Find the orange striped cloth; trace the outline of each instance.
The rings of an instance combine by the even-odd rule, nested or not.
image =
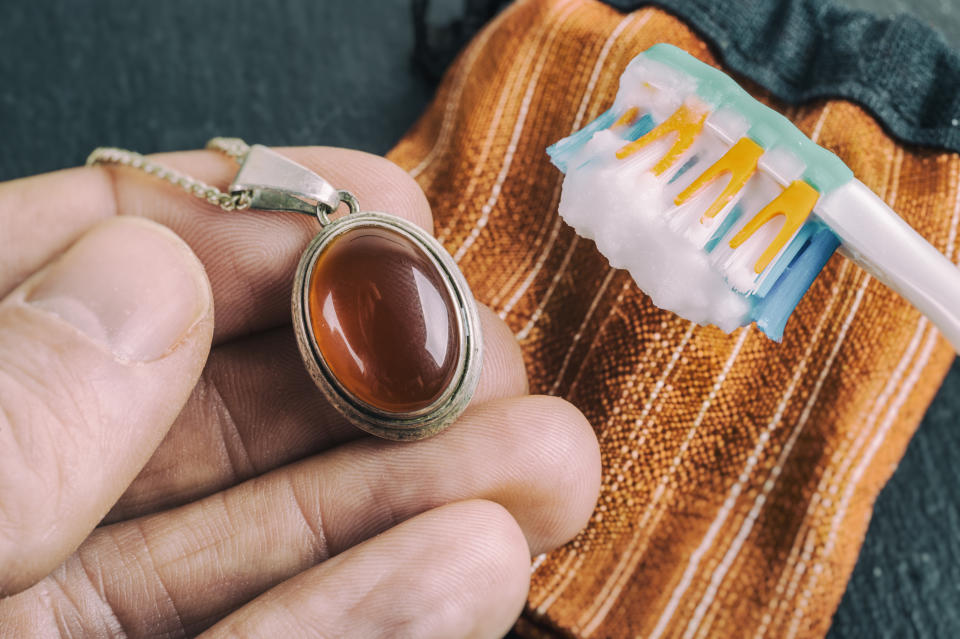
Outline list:
[[[679,20],[653,7],[625,15],[591,0],[525,0],[512,6],[478,35],[449,71],[431,107],[390,155],[419,180],[434,208],[437,234],[462,267],[478,298],[505,318],[524,348],[533,392],[562,395],[578,406],[597,429],[605,470],[599,503],[587,528],[570,544],[536,560],[528,604],[516,630],[521,636],[630,637],[818,637],[825,634],[854,564],[877,493],[891,473],[952,360],[952,351],[933,326],[907,303],[840,255],[834,256],[791,317],[781,345],[749,327],[728,335],[712,327],[698,327],[653,306],[625,272],[612,270],[590,241],[578,238],[556,214],[562,176],[548,161],[543,148],[592,120],[612,103],[620,74],[632,56],[658,42],[671,42],[711,64],[717,64],[704,42]],[[759,99],[786,114],[801,130],[845,160],[855,173],[946,255],[958,257],[960,158],[956,154],[902,146],[888,137],[867,113],[846,101],[827,101],[791,108],[746,85]]]

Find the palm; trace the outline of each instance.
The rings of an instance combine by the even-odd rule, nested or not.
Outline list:
[[[305,216],[249,212],[223,213],[146,176],[127,170],[113,171],[113,198],[103,171],[82,170],[0,185],[0,223],[14,240],[12,250],[0,256],[0,294],[6,295],[100,219],[115,213],[150,218],[174,230],[197,254],[209,278],[217,316],[208,360],[209,316],[168,355],[135,368],[104,364],[123,380],[94,387],[51,389],[26,398],[14,389],[29,340],[3,347],[4,315],[21,312],[16,290],[0,306],[0,405],[10,425],[0,433],[19,444],[0,448],[0,512],[0,592],[26,590],[0,602],[0,634],[89,632],[94,635],[120,630],[129,635],[193,635],[212,626],[211,633],[274,636],[282,632],[382,634],[401,625],[439,636],[501,633],[518,613],[526,588],[528,557],[564,542],[583,524],[596,496],[598,476],[596,441],[579,413],[558,399],[527,397],[522,361],[509,330],[491,313],[481,308],[486,349],[480,388],[459,423],[435,438],[409,445],[373,440],[347,424],[323,399],[302,367],[288,320],[289,288],[299,252],[317,227]],[[301,162],[356,193],[366,208],[394,212],[430,228],[431,216],[423,196],[396,167],[368,155],[330,149],[288,151]],[[211,153],[173,155],[163,160],[222,187],[236,168]],[[25,436],[37,430],[39,396],[52,417],[42,440]],[[55,357],[77,377],[85,374],[68,345]],[[57,481],[30,482],[21,472],[28,460],[34,476]]]

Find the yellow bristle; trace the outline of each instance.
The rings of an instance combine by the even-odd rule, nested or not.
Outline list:
[[[754,271],[759,274],[764,270],[794,234],[804,223],[816,204],[820,194],[806,182],[798,180],[791,183],[781,194],[762,209],[732,238],[729,244],[730,248],[735,249],[739,247],[755,233],[758,229],[778,215],[784,215],[786,219],[783,226],[775,238],[761,255],[755,264]]]
[[[748,138],[742,138],[675,198],[675,204],[679,206],[684,203],[700,190],[705,187],[724,174],[729,174],[730,178],[728,183],[722,192],[705,211],[701,218],[701,222],[714,217],[725,207],[756,171],[759,159],[765,150]]]
[[[691,146],[702,129],[709,112],[707,108],[696,108],[685,103],[667,119],[658,126],[640,138],[625,145],[616,152],[616,158],[623,160],[648,145],[675,132],[676,138],[668,151],[652,169],[655,175],[660,175],[672,166],[683,152]]]

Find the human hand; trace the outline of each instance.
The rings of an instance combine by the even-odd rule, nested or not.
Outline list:
[[[510,331],[491,311],[481,308],[485,347],[481,385],[459,422],[434,438],[412,443],[375,440],[349,425],[328,405],[303,368],[289,323],[289,292],[299,253],[318,227],[307,216],[249,211],[225,213],[142,173],[120,167],[76,169],[0,184],[0,596],[0,636],[193,636],[206,629],[210,636],[496,636],[505,633],[523,607],[532,556],[566,542],[585,524],[597,498],[600,472],[597,439],[580,413],[561,399],[528,396],[522,357]],[[422,192],[404,172],[382,158],[340,149],[314,148],[282,151],[358,197],[367,209],[392,212],[431,229],[431,213]],[[237,168],[213,151],[163,155],[162,162],[223,188]]]

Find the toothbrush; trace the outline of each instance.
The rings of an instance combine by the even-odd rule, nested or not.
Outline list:
[[[546,149],[553,163],[565,173],[559,213],[580,234],[594,241],[613,266],[627,269],[655,304],[700,324],[714,324],[727,331],[754,322],[770,337],[780,342],[788,317],[836,248],[924,312],[960,353],[960,270],[926,241],[859,180],[839,158],[811,141],[784,117],[753,99],[729,77],[670,44],[657,44],[634,58],[624,71],[613,107],[582,129]]]

